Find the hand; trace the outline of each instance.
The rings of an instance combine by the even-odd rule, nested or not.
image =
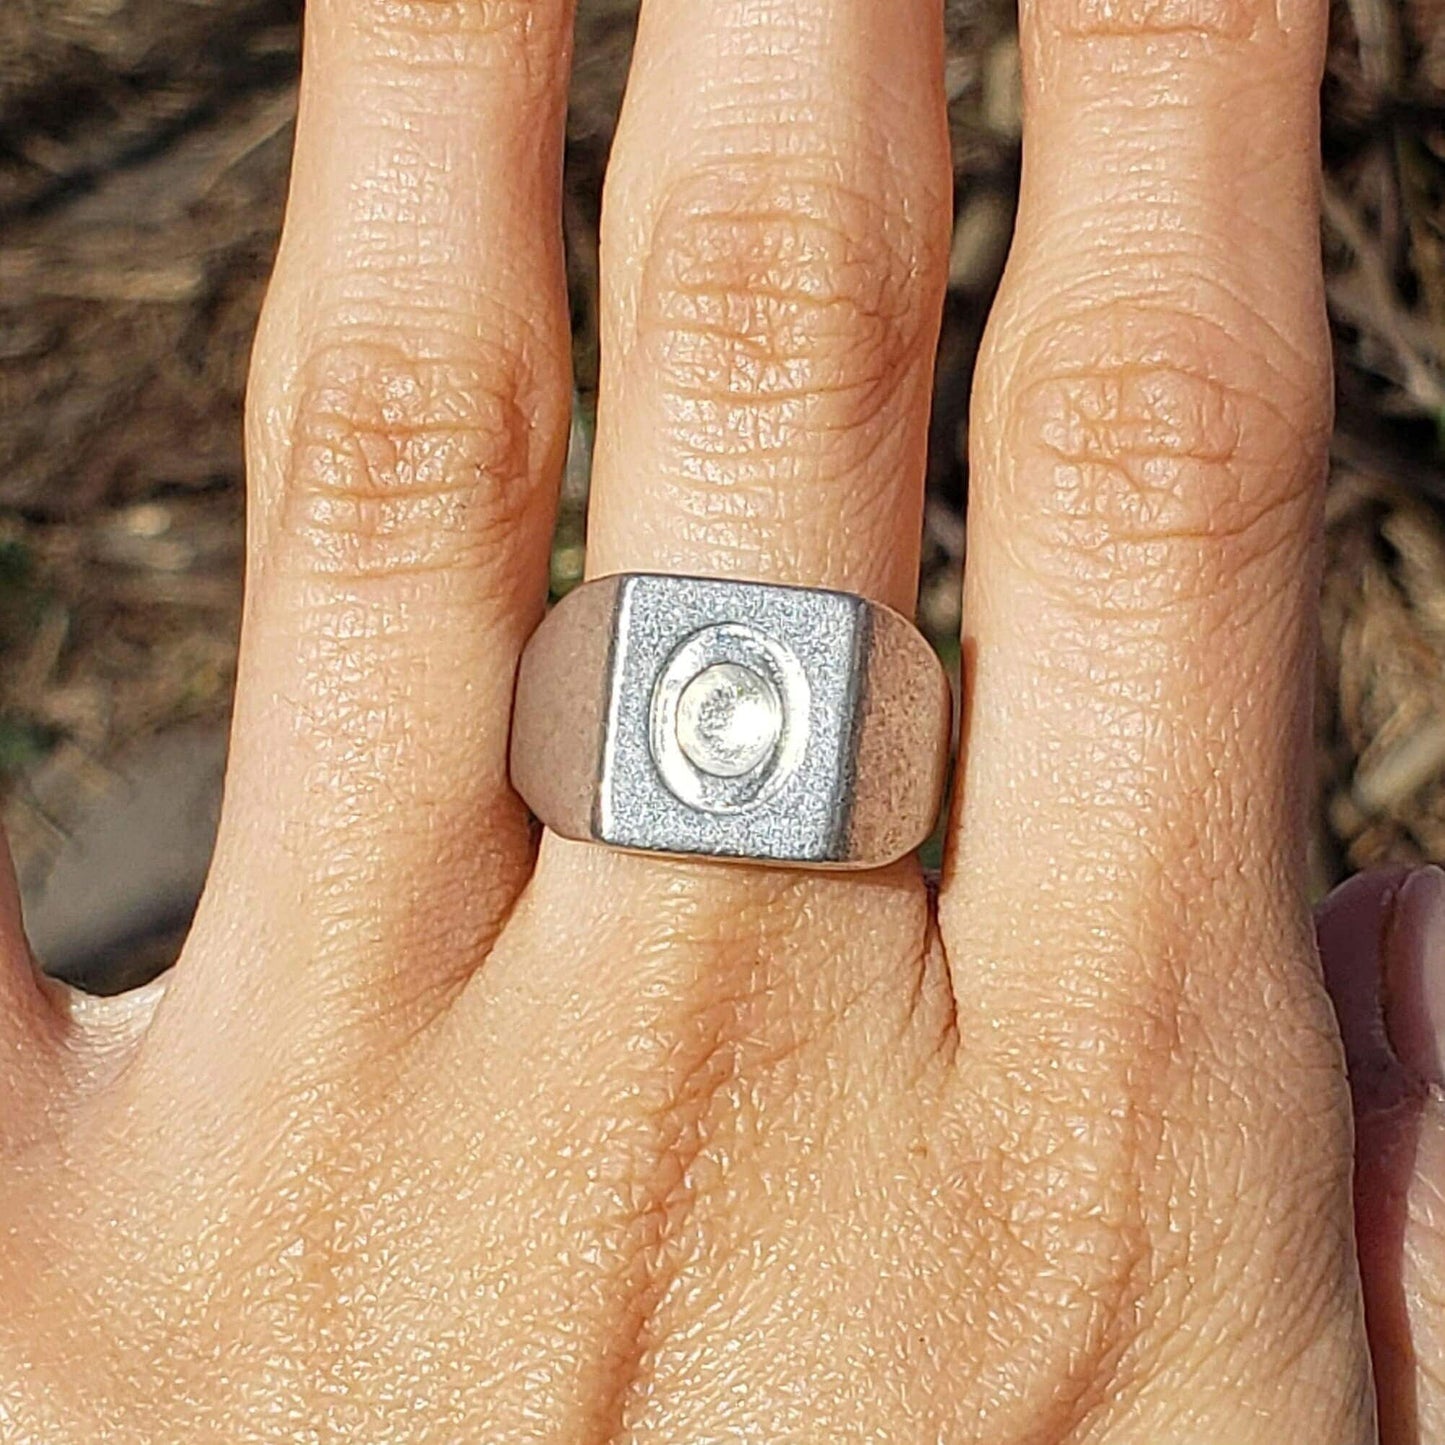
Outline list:
[[[1314,581],[1330,385],[1316,224],[1316,98],[1326,14],[1318,0],[1029,0],[1023,18],[1028,150],[1017,241],[976,379],[965,649],[969,692],[948,866],[936,902],[916,866],[836,878],[649,860],[533,836],[505,769],[513,667],[543,608],[553,492],[568,432],[568,324],[557,223],[569,18],[562,0],[313,0],[291,211],[257,351],[251,399],[250,587],[226,811],[212,879],[183,959],[163,986],[115,1004],[63,998],[33,978],[11,899],[3,922],[0,1433],[6,1441],[965,1442],[1362,1442],[1373,1411],[1349,1211],[1351,1129],[1338,1041],[1316,962],[1300,876]],[[909,610],[915,592],[926,422],[951,223],[939,0],[649,0],[608,190],[603,371],[589,545],[590,571],[675,570],[843,587]]]

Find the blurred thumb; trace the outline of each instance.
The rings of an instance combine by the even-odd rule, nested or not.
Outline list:
[[[1397,868],[1366,873],[1344,883],[1322,904],[1316,919],[1322,963],[1344,1042],[1356,1120],[1355,1204],[1357,1242],[1378,1400],[1381,1445],[1445,1445],[1445,872],[1432,866],[1413,871]]]

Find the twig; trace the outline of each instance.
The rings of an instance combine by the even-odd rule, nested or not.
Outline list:
[[[1396,292],[1376,246],[1343,196],[1327,177],[1321,194],[1324,218],[1353,255],[1361,292],[1358,300],[1349,296],[1348,291],[1338,291],[1335,299],[1344,301],[1349,310],[1348,319],[1373,330],[1388,346],[1400,368],[1402,386],[1426,413],[1434,417],[1445,416],[1445,386],[1433,365],[1414,344],[1400,310]]]

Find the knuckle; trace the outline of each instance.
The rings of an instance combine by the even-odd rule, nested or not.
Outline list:
[[[1324,409],[1300,392],[1298,405],[1277,399],[1300,389],[1270,358],[1245,353],[1190,316],[1180,314],[1138,329],[1115,318],[1081,318],[1019,345],[997,401],[1001,440],[1008,462],[1000,504],[1011,521],[1011,546],[1028,573],[1070,588],[1132,576],[1152,577],[1170,589],[1157,602],[1204,595],[1297,545],[1323,469],[1327,431]],[[1099,334],[1099,322],[1118,335],[1120,344],[1106,352],[1081,337]]]
[[[1058,35],[1071,39],[1080,39],[1193,37],[1210,41],[1237,42],[1248,39],[1259,28],[1261,21],[1275,13],[1272,5],[1267,9],[1256,0],[1056,0],[1045,8],[1047,21]]]
[[[524,67],[540,57],[540,51],[553,49],[564,30],[563,7],[548,0],[354,0],[350,13],[354,24],[374,38],[424,44],[430,39],[449,42],[449,49],[436,51],[439,57],[448,54],[457,60],[456,42],[465,41],[481,43],[500,69],[505,62]]]
[[[379,69],[402,79],[388,105],[399,117],[414,109],[432,117],[438,105],[456,104],[458,75],[486,80],[497,94],[505,96],[523,128],[535,112],[539,122],[565,88],[570,35],[567,6],[556,0],[333,0],[346,7],[347,22]]]
[[[920,350],[932,288],[919,282],[943,271],[932,241],[900,225],[887,198],[797,165],[751,162],[744,167],[697,172],[665,193],[657,210],[643,266],[638,340],[693,449],[708,451],[737,447],[741,436],[773,446],[794,433],[813,439],[867,430],[878,422],[892,393]]]
[[[1242,1300],[1268,1320],[1271,1347],[1288,1353],[1331,1324],[1332,1288],[1344,1277],[1338,1240],[1301,1226],[1303,1220],[1336,1218],[1348,1191],[1350,1146],[1334,1047],[1309,1023],[1283,1042],[1296,1062],[1290,1070],[1236,1048],[1210,1049],[1183,983],[1160,980],[1147,1001],[1133,997],[1102,1013],[1091,1004],[1088,1030],[1041,1004],[1039,1038],[1002,1042],[1003,1054],[975,1059],[962,1130],[975,1165],[964,1208],[983,1225],[978,1272],[1027,1319],[1029,1347],[1014,1363],[1050,1399],[1067,1382],[1075,1406],[1060,1437],[1078,1435],[1171,1371],[1197,1369],[1200,1336],[1212,1337]],[[1219,1340],[1242,1359],[1259,1341],[1227,1331]],[[1283,1295],[1269,1286],[1281,1276],[1298,1286]]]
[[[477,567],[499,554],[495,545],[519,524],[531,498],[530,432],[525,373],[513,358],[422,358],[394,339],[347,337],[317,347],[302,362],[282,517],[285,542],[298,551],[304,570],[359,580]]]
[[[1190,1087],[1191,1117],[1176,1120],[1175,1135],[1193,1132],[1198,1141],[1169,1160],[1170,1168],[1154,1185],[1156,1215],[1173,1226],[1161,1236],[1150,1283],[1149,1338],[1141,1354],[1148,1375],[1198,1371],[1200,1339],[1215,1338],[1266,1388],[1279,1384],[1281,1364],[1340,1341],[1339,1325],[1350,1317],[1353,1250],[1347,1229],[1317,1228],[1318,1221],[1347,1220],[1352,1156],[1347,1107],[1335,1087],[1305,1103],[1299,1078],[1290,1092],[1259,1088],[1238,1076],[1225,1080],[1196,1073]],[[1212,1182],[1186,1201],[1178,1201],[1177,1175],[1187,1170],[1202,1179],[1205,1159]],[[1256,1323],[1253,1331],[1238,1327],[1242,1306]],[[1347,1398],[1353,1381],[1342,1375],[1340,1397]],[[1279,1279],[1291,1281],[1287,1292],[1276,1288]]]
[[[1056,1410],[1056,1439],[1083,1437],[1098,1403],[1120,1389],[1119,1362],[1128,1358],[1143,1328],[1152,1258],[1148,1222],[1140,1213],[1137,1149],[1131,1116],[1100,1096],[1085,1101],[1066,1095],[1042,1070],[1014,1060],[1007,1080],[987,1069],[979,1081],[988,1092],[975,1098],[966,1129],[974,1177],[959,1197],[965,1235],[976,1239],[970,1272],[987,1282],[991,1312],[1001,1300],[1009,1318],[997,1337],[1006,1340],[1025,1419]]]

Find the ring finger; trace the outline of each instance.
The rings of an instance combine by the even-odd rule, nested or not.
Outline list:
[[[943,109],[940,6],[910,0],[900,6],[796,0],[764,10],[740,0],[700,7],[680,0],[648,0],[609,178],[604,229],[604,368],[588,554],[592,574],[647,569],[840,588],[872,596],[911,615],[916,590],[928,406],[948,242],[950,175]]]

